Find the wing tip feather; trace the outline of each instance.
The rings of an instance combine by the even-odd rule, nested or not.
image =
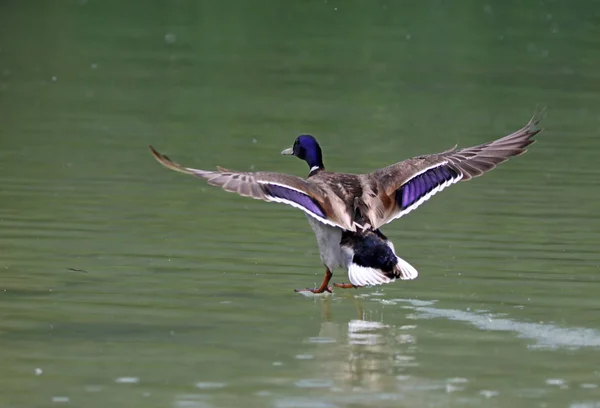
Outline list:
[[[177,163],[172,161],[169,157],[159,152],[150,145],[149,144],[149,149],[154,158],[162,165],[167,168],[172,170],[186,174],[196,174],[192,170],[185,167]]]

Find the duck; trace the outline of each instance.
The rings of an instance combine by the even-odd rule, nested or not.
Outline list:
[[[314,136],[307,134],[297,136],[292,147],[282,150],[281,155],[294,156],[306,162],[310,171],[306,178],[283,173],[259,171],[252,172],[236,171],[217,166],[217,170],[206,170],[184,167],[149,146],[150,151],[156,160],[166,168],[206,180],[208,184],[250,198],[288,205],[304,212],[315,235],[322,263],[326,267],[322,284],[313,288],[295,289],[295,291],[317,294],[332,292],[333,288],[359,288],[391,283],[397,280],[413,280],[419,275],[417,269],[397,255],[394,245],[381,231],[381,227],[410,213],[432,197],[449,186],[481,176],[512,157],[525,153],[528,146],[535,142],[534,136],[542,130],[538,128],[541,112],[537,112],[524,127],[508,135],[493,141],[466,148],[453,147],[442,152],[413,157],[376,170],[367,174],[355,174],[327,171],[323,162],[322,149]],[[330,285],[334,269],[346,269],[349,281]]]

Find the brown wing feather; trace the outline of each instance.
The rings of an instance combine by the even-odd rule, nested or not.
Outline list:
[[[227,191],[266,201],[278,201],[264,189],[264,184],[272,184],[290,188],[309,196],[317,202],[324,215],[321,222],[353,231],[358,227],[371,227],[376,228],[414,209],[430,196],[444,187],[460,180],[468,180],[491,170],[509,158],[525,152],[527,146],[534,142],[531,138],[541,131],[536,128],[543,111],[535,115],[525,127],[498,140],[476,146],[461,149],[453,148],[444,152],[411,158],[378,170],[371,174],[357,175],[324,172],[318,172],[307,180],[287,174],[267,172],[237,172],[218,167],[218,172],[187,168],[172,161],[166,156],[149,147],[157,161],[167,168],[206,179],[209,184],[221,187]],[[429,188],[425,198],[422,191],[417,194],[423,201],[411,198],[415,193],[408,184],[413,183],[418,175],[427,183],[437,182],[438,188]],[[406,184],[406,191],[398,193]],[[448,170],[439,171],[442,165]],[[398,204],[399,196],[403,202]],[[357,210],[360,217],[356,218]]]
[[[493,169],[499,164],[514,156],[526,153],[526,147],[533,143],[532,137],[542,130],[537,128],[544,111],[543,110],[536,113],[524,127],[513,133],[497,140],[479,145],[460,149],[454,148],[441,153],[426,155],[412,158],[375,171],[371,176],[378,181],[378,197],[386,209],[385,215],[374,223],[375,228],[403,215],[403,210],[396,200],[396,192],[405,184],[419,174],[424,172],[428,169],[444,164],[460,175],[460,180],[469,180]]]
[[[464,181],[469,180],[495,168],[499,164],[506,161],[511,157],[517,156],[526,152],[526,147],[535,142],[532,138],[542,130],[537,128],[540,121],[543,110],[533,116],[526,126],[509,135],[497,140],[472,147],[450,151],[441,154],[440,156],[448,161],[454,169],[460,172]]]
[[[156,151],[153,147],[149,146],[151,152],[155,159],[165,167],[175,171],[196,176],[207,180],[208,184],[222,188],[226,191],[253,198],[266,201],[278,201],[269,194],[264,185],[272,185],[286,187],[309,196],[316,201],[325,215],[320,221],[346,229],[355,230],[352,220],[341,210],[343,206],[332,204],[331,200],[327,200],[327,185],[321,186],[319,182],[310,182],[299,177],[282,173],[268,172],[237,172],[218,167],[218,171],[211,171],[189,168],[174,162],[166,156]],[[310,215],[315,215],[305,210]],[[279,201],[289,204],[289,202]]]
[[[499,164],[507,160],[511,157],[519,155],[526,152],[526,147],[536,141],[530,139],[542,130],[536,128],[541,119],[543,110],[533,116],[527,125],[515,132],[498,140],[471,147],[459,149],[455,146],[453,149],[440,153],[421,156],[408,159],[378,170],[371,174],[380,181],[380,187],[384,187],[386,194],[391,194],[415,175],[428,168],[447,161],[454,170],[458,171],[462,176],[462,180],[469,180],[495,168]]]

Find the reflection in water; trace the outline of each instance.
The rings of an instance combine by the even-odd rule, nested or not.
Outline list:
[[[534,348],[557,348],[562,347],[575,349],[583,347],[600,347],[600,331],[587,328],[565,328],[549,323],[542,323],[520,322],[485,311],[470,311],[434,308],[435,301],[420,301],[412,299],[394,299],[385,301],[386,305],[403,303],[407,303],[413,306],[413,310],[419,314],[414,319],[444,318],[449,320],[469,323],[482,330],[491,331],[516,331],[521,338],[535,340],[537,344],[530,346]]]
[[[397,406],[398,402],[418,406],[425,404],[446,404],[450,401],[459,405],[477,405],[490,399],[503,398],[519,398],[536,399],[547,398],[570,388],[564,381],[550,378],[539,383],[537,387],[528,387],[524,384],[506,389],[495,389],[481,386],[477,378],[452,377],[435,379],[419,376],[419,369],[422,364],[418,359],[424,353],[419,348],[420,321],[428,321],[433,318],[438,318],[469,323],[484,332],[497,331],[513,331],[523,338],[535,340],[534,348],[561,348],[598,347],[600,343],[600,331],[583,328],[562,328],[552,324],[520,322],[507,317],[492,314],[484,310],[472,312],[435,307],[435,301],[424,301],[409,299],[385,299],[376,292],[343,299],[352,301],[355,312],[345,323],[332,313],[332,303],[341,300],[327,296],[319,300],[322,304],[323,318],[317,335],[308,337],[311,353],[303,353],[298,356],[311,356],[305,368],[313,375],[295,382],[293,386],[319,393],[320,397],[292,397],[288,395],[277,401],[276,406],[296,407],[309,406],[344,406],[358,403],[373,404],[375,400],[378,406]],[[414,324],[392,324],[400,318],[400,320],[410,319]],[[384,312],[393,314],[393,318],[385,319]],[[385,308],[381,307],[373,308],[373,304],[385,304]],[[591,387],[585,383],[580,388]]]
[[[214,406],[207,401],[211,398],[209,396],[201,394],[182,394],[176,396],[174,406],[178,408],[211,408]]]
[[[322,299],[323,317],[318,336],[308,338],[311,344],[315,343],[314,339],[319,339],[315,350],[312,368],[316,376],[309,383],[321,387],[326,383],[334,394],[331,400],[321,400],[317,402],[343,404],[379,402],[379,406],[393,406],[405,397],[405,389],[413,379],[409,369],[418,366],[415,355],[418,338],[411,332],[418,327],[414,325],[395,326],[384,322],[382,309],[365,310],[363,300],[357,297],[352,298],[356,314],[345,323],[338,323],[332,314],[332,304],[335,300],[328,297]],[[427,384],[427,389],[444,389],[444,384]]]

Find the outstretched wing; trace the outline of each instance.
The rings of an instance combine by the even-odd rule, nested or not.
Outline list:
[[[164,155],[156,151],[153,147],[149,146],[150,150],[157,161],[164,166],[175,171],[206,179],[210,185],[221,187],[226,191],[269,202],[275,202],[287,204],[300,209],[310,216],[325,224],[351,230],[357,228],[348,221],[339,217],[324,198],[323,191],[317,186],[299,177],[280,173],[268,172],[238,172],[218,167],[218,171],[210,171],[188,168],[174,162]]]
[[[499,164],[514,156],[524,153],[527,146],[533,143],[532,137],[541,131],[537,126],[541,119],[543,110],[535,114],[526,126],[511,134],[497,140],[472,147],[460,149],[454,148],[445,152],[412,158],[378,170],[371,174],[377,182],[378,195],[385,209],[383,216],[378,219],[374,226],[378,227],[404,215],[415,209],[436,193],[461,180],[469,180],[493,169]]]

